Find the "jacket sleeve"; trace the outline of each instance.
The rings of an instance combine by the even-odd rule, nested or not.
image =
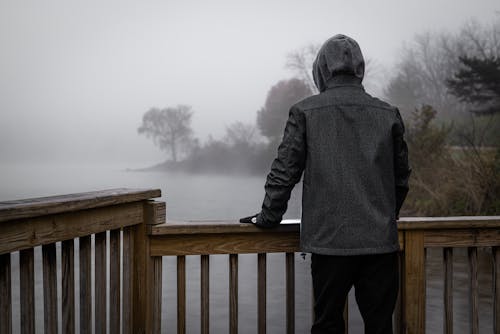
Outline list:
[[[305,130],[305,121],[304,116],[297,108],[292,107],[289,114],[281,144],[279,145],[277,158],[273,162],[265,184],[265,197],[262,206],[262,212],[258,215],[256,225],[263,227],[273,227],[279,225],[286,210],[289,198],[294,185],[300,180],[305,164],[306,153]]]
[[[396,217],[399,218],[399,213],[406,197],[409,189],[408,183],[411,172],[408,161],[408,148],[404,138],[405,127],[399,111],[396,111],[397,120],[393,128],[394,165],[395,181],[396,209]]]

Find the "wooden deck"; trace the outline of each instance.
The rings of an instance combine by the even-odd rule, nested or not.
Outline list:
[[[20,287],[20,328],[22,333],[35,333],[35,319],[34,247],[42,246],[43,278],[44,332],[49,333],[91,333],[93,328],[96,333],[160,333],[162,308],[162,256],[177,256],[177,328],[163,328],[163,332],[186,333],[186,255],[195,255],[200,257],[200,271],[201,333],[209,333],[210,323],[209,292],[210,254],[228,254],[229,268],[229,312],[227,318],[230,333],[238,333],[238,255],[250,253],[257,256],[258,287],[256,307],[259,321],[255,324],[257,333],[266,333],[267,311],[266,291],[267,287],[266,262],[268,253],[285,253],[286,333],[295,333],[295,252],[299,251],[299,224],[289,224],[270,230],[231,221],[179,222],[165,222],[166,203],[151,200],[162,195],[159,189],[132,190],[128,188],[8,202],[0,202],[0,333],[12,333],[12,281],[16,279],[11,273],[11,253],[19,251]],[[477,247],[490,247],[493,255],[493,324],[495,333],[500,332],[500,251],[500,217],[425,217],[421,218],[402,218],[398,223],[401,249],[401,286],[399,302],[395,314],[397,333],[425,333],[425,249],[433,247],[443,248],[444,263],[443,320],[444,333],[453,333],[453,247],[467,247],[469,256],[471,333],[479,333],[477,262]],[[60,280],[62,321],[59,325],[57,290]],[[79,295],[75,295],[75,269],[79,277]],[[58,281],[57,254],[60,250],[61,276]],[[75,310],[75,299],[79,305],[79,315]],[[92,272],[95,288],[92,294]],[[74,249],[78,239],[78,252]],[[76,258],[80,266],[75,268]]]

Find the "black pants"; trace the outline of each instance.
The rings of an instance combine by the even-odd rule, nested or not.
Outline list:
[[[399,281],[398,260],[398,252],[384,254],[349,256],[334,256],[313,254],[311,265],[315,303],[314,307],[315,315],[315,320],[311,330],[312,334],[343,334],[345,327],[343,316],[343,310],[349,290],[354,286],[356,299],[359,309],[364,321],[366,334],[392,334],[392,315],[397,297]]]

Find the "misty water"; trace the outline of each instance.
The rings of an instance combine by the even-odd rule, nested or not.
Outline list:
[[[167,219],[187,219],[191,220],[210,219],[235,219],[258,212],[263,196],[264,177],[233,175],[193,175],[178,173],[128,171],[121,165],[28,165],[2,164],[0,168],[0,201],[106,189],[119,187],[142,188],[161,188],[162,198],[167,204]],[[255,333],[257,320],[257,260],[255,255],[241,255],[239,259],[239,328],[241,333]],[[285,254],[269,254],[268,259],[267,317],[269,333],[285,333]],[[211,256],[210,269],[210,320],[212,333],[228,333],[228,256]],[[441,249],[431,249],[427,253],[427,333],[442,333],[443,295],[443,275]],[[454,333],[469,333],[469,310],[467,253],[465,249],[459,249],[455,252],[454,295]],[[297,253],[295,262],[296,268],[296,333],[308,333],[311,324],[312,286],[309,272],[310,256],[303,259]],[[480,333],[492,333],[491,253],[486,249],[479,249]],[[176,262],[174,257],[164,257],[163,276],[163,305],[162,332],[176,332]],[[187,333],[199,332],[200,315],[199,302],[200,261],[198,256],[187,256]],[[41,250],[38,246],[35,252],[36,270],[36,321],[39,328],[43,327],[43,296],[41,266]],[[18,253],[13,254],[13,297],[14,331],[19,332],[19,318]],[[362,333],[362,321],[356,306],[352,290],[350,296],[350,333]],[[300,216],[300,187],[296,187],[292,196],[286,218],[296,218]]]

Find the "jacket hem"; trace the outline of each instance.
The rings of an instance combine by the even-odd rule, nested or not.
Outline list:
[[[314,253],[324,255],[339,255],[343,256],[356,255],[362,255],[379,254],[395,252],[400,250],[399,243],[393,245],[381,247],[371,248],[353,248],[343,249],[327,248],[308,246],[301,246],[302,252],[310,253]]]

